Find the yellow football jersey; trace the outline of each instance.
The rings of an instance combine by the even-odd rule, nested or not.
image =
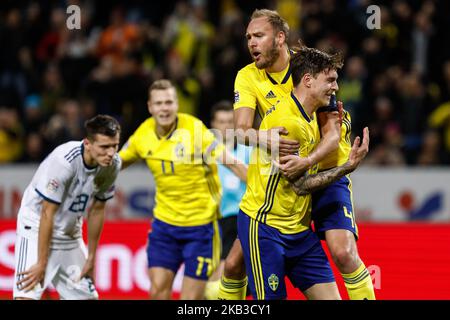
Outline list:
[[[343,120],[341,128],[341,136],[339,145],[338,149],[328,155],[323,161],[319,163],[319,171],[326,170],[344,164],[348,159],[351,149],[350,135],[351,133],[351,119],[350,115],[348,111],[344,110],[343,116]]]
[[[234,110],[243,107],[249,107],[257,110],[258,114],[263,118],[268,110],[275,105],[284,97],[289,96],[289,95],[293,88],[291,73],[289,66],[280,72],[276,73],[269,73],[263,69],[258,69],[254,62],[239,70],[235,80],[234,103]]]
[[[273,164],[271,156],[264,149],[254,148],[247,176],[247,189],[240,205],[241,210],[254,219],[273,227],[286,234],[302,232],[310,227],[311,195],[299,196],[293,191],[288,181],[281,175]],[[292,94],[280,101],[262,121],[260,129],[265,130],[282,125],[290,132],[288,138],[296,140],[300,143],[299,156],[306,157],[320,141],[320,134],[315,114],[310,118],[294,95]],[[317,164],[307,172],[312,175],[317,172]]]
[[[215,158],[223,152],[224,146],[216,140],[214,135],[210,132],[200,120],[190,115],[178,113],[177,124],[174,130],[164,137],[159,137],[156,133],[156,126],[154,118],[149,118],[141,124],[121,150],[119,154],[124,161],[135,161],[141,159],[145,160],[154,177],[156,185],[155,205],[153,213],[156,218],[170,224],[178,226],[196,226],[210,223],[220,217],[219,209],[220,205],[221,190]]]
[[[282,98],[289,96],[293,88],[293,84],[291,74],[289,67],[278,73],[269,73],[262,69],[258,69],[254,62],[239,70],[235,80],[235,94],[234,109],[248,107],[256,109],[262,120],[269,112],[271,108],[279,103]],[[319,165],[319,170],[325,170],[342,164],[346,162],[351,148],[350,140],[351,126],[351,120],[349,112],[345,111],[343,124],[341,130],[341,138],[338,150],[327,156]]]

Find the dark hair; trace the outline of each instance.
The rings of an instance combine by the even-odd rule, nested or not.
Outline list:
[[[110,116],[106,115],[100,114],[86,121],[84,125],[86,131],[86,135],[88,139],[93,140],[96,134],[100,134],[105,135],[111,137],[115,137],[119,132],[120,134],[121,128],[119,122],[114,118]]]
[[[210,115],[212,120],[214,119],[217,112],[222,111],[233,111],[233,107],[232,103],[226,100],[222,100],[216,103],[212,106]]]
[[[289,37],[289,27],[287,22],[281,17],[277,11],[266,9],[257,9],[252,13],[251,20],[262,17],[266,17],[268,21],[276,32],[282,32],[285,34],[286,42]]]
[[[300,82],[302,78],[306,73],[310,73],[313,77],[325,70],[336,70],[342,68],[343,64],[343,58],[340,52],[332,54],[327,53],[314,48],[311,48],[304,46],[292,49],[295,51],[291,56],[290,62],[293,84],[295,88]]]

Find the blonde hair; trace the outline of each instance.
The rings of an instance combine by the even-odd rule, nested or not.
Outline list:
[[[170,80],[165,79],[161,79],[153,82],[150,86],[148,92],[150,96],[152,90],[165,90],[171,88],[175,88],[171,82]]]
[[[268,21],[276,32],[282,32],[285,34],[285,38],[288,39],[289,35],[289,26],[287,22],[281,17],[277,11],[266,9],[257,9],[252,13],[251,20],[263,17],[266,17]]]

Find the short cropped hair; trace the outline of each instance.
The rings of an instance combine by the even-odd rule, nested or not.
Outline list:
[[[94,140],[96,134],[100,134],[105,135],[109,137],[114,137],[121,132],[121,128],[119,122],[114,118],[108,115],[100,114],[86,121],[84,125],[86,131],[86,135],[89,140]]]
[[[262,17],[266,17],[268,21],[276,32],[282,32],[285,34],[286,42],[289,37],[289,26],[287,22],[281,17],[277,11],[266,9],[257,9],[252,13],[251,20],[256,19]]]
[[[210,116],[211,116],[211,120],[214,120],[216,113],[220,111],[234,111],[233,106],[231,102],[227,100],[222,100],[216,103],[212,106]]]
[[[165,90],[171,88],[175,88],[171,81],[166,79],[161,79],[153,82],[150,86],[148,90],[149,96],[150,98],[151,91],[156,90]]]
[[[300,82],[302,78],[306,73],[310,73],[313,77],[325,70],[337,70],[343,67],[343,56],[339,52],[332,54],[327,53],[314,48],[311,48],[304,46],[292,49],[295,51],[291,56],[290,62],[293,84],[295,88]]]

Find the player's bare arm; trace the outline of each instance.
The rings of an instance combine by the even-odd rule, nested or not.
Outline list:
[[[326,156],[335,151],[339,146],[340,134],[342,119],[342,102],[338,101],[338,106],[340,111],[328,112],[322,112],[317,115],[321,131],[321,141],[308,157],[301,157],[294,155],[281,156],[279,161],[281,170],[284,176],[291,180],[295,179],[302,175],[307,170],[311,167],[324,160]]]
[[[88,256],[86,260],[85,264],[80,275],[80,279],[86,276],[95,282],[94,274],[95,266],[95,261],[96,253],[100,236],[104,225],[105,201],[101,201],[94,199],[93,203],[87,217],[88,229]]]
[[[319,122],[320,129],[321,135],[321,139],[318,145],[308,157],[311,166],[316,164],[324,160],[327,155],[334,151],[338,149],[341,133],[341,117],[340,112],[334,111],[332,112],[326,112],[318,113],[317,118]]]
[[[224,151],[221,156],[218,160],[220,163],[224,165],[236,175],[241,181],[246,182],[247,182],[247,165],[245,164],[235,157],[225,148]]]
[[[272,148],[276,148],[277,143],[280,155],[281,156],[298,153],[299,143],[294,140],[281,138],[280,135],[286,135],[289,133],[285,128],[281,127],[274,128],[268,131],[264,130],[253,130],[253,125],[255,113],[254,109],[247,107],[243,107],[234,110],[234,120],[236,135],[238,143],[253,146],[259,146],[268,150],[272,150]]]
[[[32,290],[36,285],[43,282],[47,265],[50,245],[53,229],[54,217],[59,208],[59,204],[52,203],[43,199],[39,228],[38,243],[38,260],[36,264],[32,266],[27,270],[18,274],[25,276],[18,282],[18,286],[23,288],[25,292]]]
[[[355,138],[349,157],[347,162],[340,166],[312,175],[305,175],[290,184],[294,190],[299,195],[305,195],[307,194],[323,188],[329,185],[341,177],[354,171],[367,154],[369,149],[369,131],[367,127],[363,130],[363,137],[361,145],[359,136]]]

